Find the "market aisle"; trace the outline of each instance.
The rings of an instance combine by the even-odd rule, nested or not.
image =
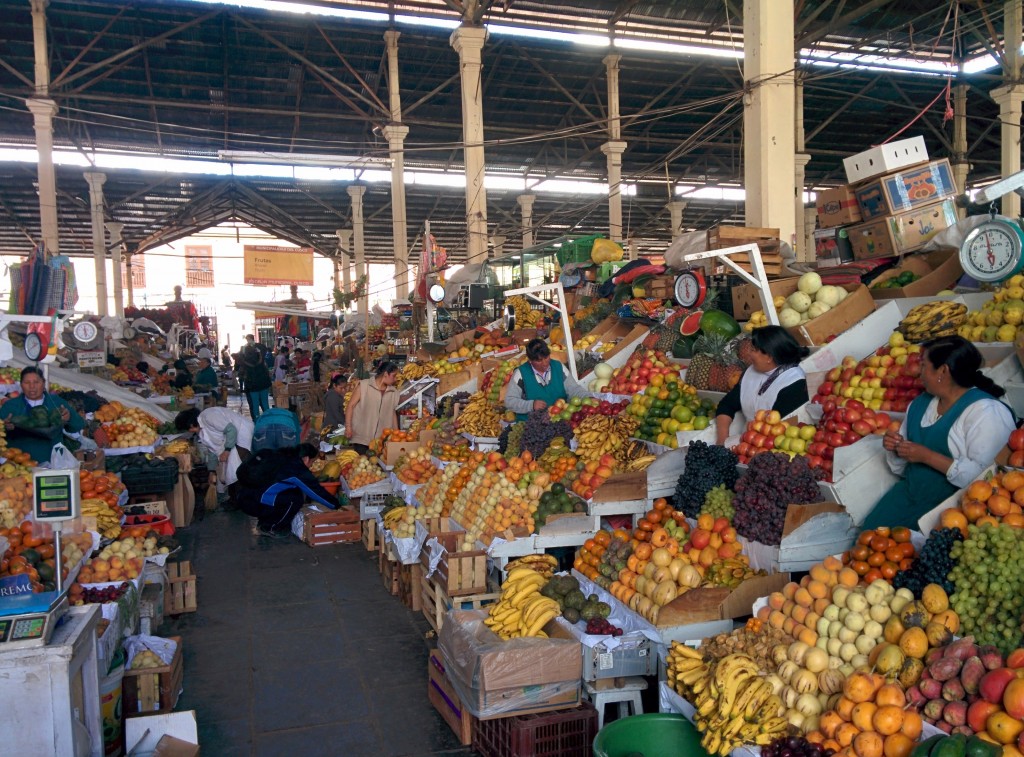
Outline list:
[[[196,709],[203,752],[221,757],[247,756],[470,755],[474,752],[462,747],[426,698],[427,624],[421,614],[412,612],[384,591],[375,561],[360,543],[313,549],[293,539],[282,543],[253,535],[250,519],[241,513],[219,510],[190,528],[190,549],[198,577],[199,612],[164,623],[162,632],[183,635],[185,647],[185,690],[176,709]]]

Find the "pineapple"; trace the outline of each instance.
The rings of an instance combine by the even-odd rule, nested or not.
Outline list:
[[[717,334],[703,334],[694,342],[693,353],[686,376],[686,382],[698,389],[724,392],[729,391],[738,381],[743,372],[742,364],[737,360],[731,339]]]

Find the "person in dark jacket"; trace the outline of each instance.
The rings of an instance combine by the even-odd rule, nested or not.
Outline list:
[[[244,386],[251,417],[255,421],[261,413],[270,409],[269,391],[272,384],[269,372],[257,348],[249,345],[243,352],[243,360]]]
[[[178,389],[192,386],[193,381],[193,377],[191,373],[188,369],[187,365],[183,359],[179,359],[174,362],[173,366],[176,372],[172,384],[173,387]]]
[[[308,467],[311,459],[316,456],[316,448],[309,444],[303,444],[297,447],[257,452],[238,468],[238,480],[229,487],[230,496],[243,512],[257,519],[260,534],[279,538],[288,536],[292,520],[309,498],[333,510],[339,507],[338,499],[322,487]]]

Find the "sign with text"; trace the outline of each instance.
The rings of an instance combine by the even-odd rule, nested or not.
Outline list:
[[[104,351],[93,351],[79,350],[76,355],[79,367],[86,368],[103,367],[106,363],[106,355]]]
[[[259,285],[302,285],[311,286],[313,282],[313,248],[298,248],[275,246],[260,246],[244,245],[244,283]]]

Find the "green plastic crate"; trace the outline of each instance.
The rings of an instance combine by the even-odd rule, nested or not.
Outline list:
[[[560,265],[565,265],[569,263],[584,263],[590,261],[591,257],[591,252],[594,242],[603,236],[598,234],[585,236],[563,244],[558,250],[556,254],[557,259]]]

